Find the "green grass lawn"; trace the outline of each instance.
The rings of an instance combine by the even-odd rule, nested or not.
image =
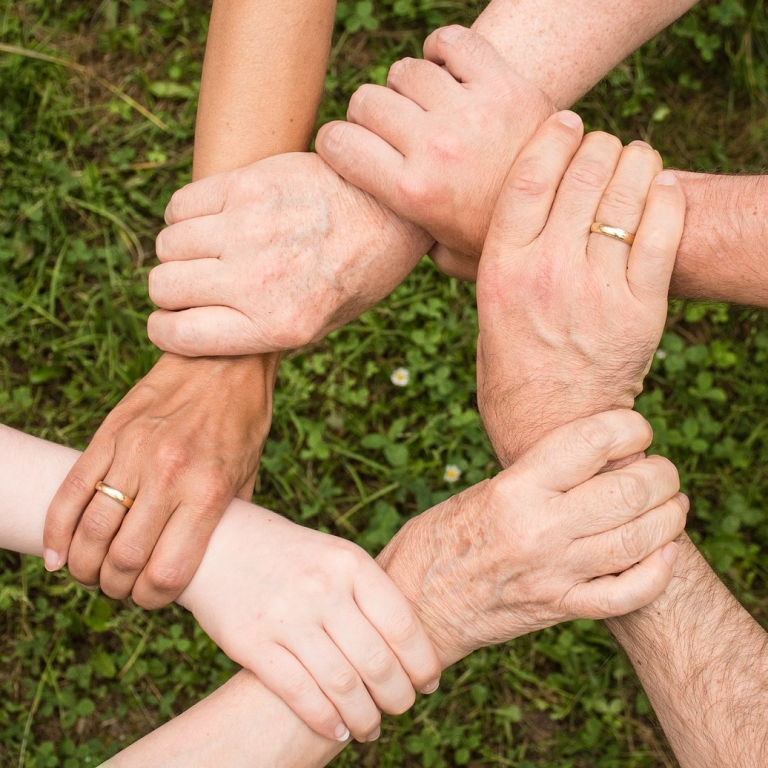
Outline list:
[[[104,0],[99,5],[72,0],[14,0],[0,12],[0,44],[22,50],[0,55],[0,421],[42,437],[83,448],[106,414],[158,356],[145,335],[147,272],[154,262],[153,243],[169,195],[190,177],[192,136],[209,4],[192,0]],[[375,553],[409,517],[496,471],[474,403],[474,342],[476,323],[473,287],[447,279],[425,261],[388,301],[317,346],[288,357],[280,372],[272,433],[264,457],[255,499],[297,521],[353,539]],[[151,614],[82,590],[64,574],[47,574],[38,560],[0,552],[0,764],[4,766],[92,766],[202,698],[236,671],[183,610],[174,607]],[[628,664],[601,624],[581,620],[477,653],[445,674],[440,691],[400,718],[386,720],[380,743],[346,749],[335,766],[514,766],[518,768],[635,768],[676,764]],[[689,532],[760,622],[768,621],[768,319],[754,309],[674,302],[661,348],[638,407],[655,424],[656,449],[676,461],[693,504]],[[768,163],[768,29],[762,0],[706,2],[621,65],[577,106],[589,126],[652,142],[671,166],[697,170],[761,172]],[[447,22],[471,22],[483,3],[442,0],[341,3],[321,122],[343,115],[349,95],[364,81],[382,82],[393,59],[417,54],[426,32]],[[393,387],[389,375],[401,365],[411,372],[407,387]],[[447,463],[464,472],[453,486],[442,479]]]

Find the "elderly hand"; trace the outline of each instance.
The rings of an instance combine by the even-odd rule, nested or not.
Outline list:
[[[270,426],[272,391],[277,361],[257,358],[188,360],[165,354],[151,371],[126,396],[107,417],[49,505],[44,532],[45,563],[51,571],[67,562],[73,577],[88,587],[100,586],[109,597],[124,598],[130,594],[144,608],[158,608],[172,601],[190,582],[212,532],[232,497],[251,498],[261,451]],[[93,487],[101,481],[136,500],[130,511]]]
[[[619,407],[632,408],[664,329],[669,284],[684,224],[685,200],[681,187],[672,172],[662,172],[661,156],[641,141],[622,148],[620,140],[604,133],[591,133],[582,141],[582,126],[576,115],[566,111],[548,119],[516,160],[499,198],[480,262],[477,286],[479,323],[478,358],[478,400],[483,420],[504,467],[549,429],[579,417]],[[595,220],[637,234],[633,245],[589,230]]]
[[[370,196],[342,180],[317,154],[295,152],[266,159],[241,169],[197,181],[174,193],[165,215],[169,225],[157,239],[157,254],[162,263],[149,274],[150,298],[163,309],[149,316],[148,335],[160,348],[183,355],[238,355],[295,348],[319,339],[385,298],[408,274],[432,242],[426,233],[400,219]]]
[[[653,438],[649,424],[635,412],[623,410],[605,413],[571,423],[550,433],[509,469],[411,520],[382,552],[378,561],[415,607],[446,666],[482,646],[499,643],[535,630],[580,617],[598,619],[625,614],[647,605],[663,592],[672,576],[677,545],[669,543],[684,529],[689,500],[679,492],[678,472],[668,460],[657,456],[642,459],[614,472],[599,474],[607,463],[637,454],[647,448]]]
[[[197,574],[179,601],[191,610],[207,633],[231,658],[252,671],[321,736],[345,741],[351,734],[361,742],[378,737],[381,710],[398,715],[412,706],[416,690],[430,692],[436,689],[441,669],[436,652],[409,602],[367,553],[352,543],[297,525],[267,510],[235,501],[227,511],[213,535]]]
[[[351,98],[346,122],[334,122],[320,128],[316,143],[317,151],[345,179],[368,192],[403,217],[425,228],[440,243],[431,254],[439,267],[451,275],[473,280],[496,199],[516,155],[554,108],[548,98],[534,86],[514,73],[487,40],[478,34],[455,25],[435,31],[424,43],[424,60],[406,58],[391,66],[386,87],[363,84]]]

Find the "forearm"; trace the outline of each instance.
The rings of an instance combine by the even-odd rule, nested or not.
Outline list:
[[[624,617],[608,620],[608,626],[627,652],[659,718],[663,728],[683,768],[758,768],[768,763],[768,636],[724,586],[686,535],[678,539],[679,553],[672,582],[662,597],[648,607]]]
[[[493,0],[471,28],[488,39],[516,72],[530,81],[550,97],[558,109],[569,107],[628,55],[694,5],[696,0],[572,0],[558,3],[554,10],[551,0]]]
[[[672,283],[673,294],[690,298],[702,298],[768,307],[768,196],[768,176],[725,176],[676,172],[683,184],[687,202],[686,227],[677,258]]]
[[[236,168],[276,154],[307,150],[323,87],[335,9],[334,0],[214,0],[207,43],[196,126],[193,175],[195,179]]]

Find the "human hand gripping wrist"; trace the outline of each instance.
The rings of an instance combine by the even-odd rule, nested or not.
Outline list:
[[[579,417],[619,407],[631,408],[642,386],[665,325],[669,283],[684,224],[685,201],[681,186],[671,172],[662,172],[661,156],[641,141],[623,148],[617,138],[596,131],[582,140],[582,123],[573,112],[563,112],[548,119],[516,159],[500,195],[479,265],[477,288],[479,329],[478,350],[478,401],[483,419],[502,464],[506,466],[550,429]],[[589,230],[595,220],[636,234],[633,246]]]
[[[377,560],[415,607],[439,653],[444,668],[479,647],[498,643],[560,622],[578,618],[600,619],[629,613],[653,601],[669,584],[676,555],[674,540],[683,529],[689,500],[679,492],[679,479],[675,467],[661,456],[643,458],[613,472],[599,474],[606,464],[638,454],[649,446],[652,435],[649,425],[637,414],[625,409],[589,417],[554,430],[521,457],[511,469],[452,498],[409,522],[390,542]]]
[[[190,356],[252,354],[296,348],[318,339],[356,317],[388,295],[404,279],[434,241],[422,229],[403,220],[366,193],[346,182],[314,153],[292,153],[269,158],[237,170],[196,181],[175,193],[166,211],[167,228],[158,235],[156,250],[161,263],[149,275],[149,293],[160,309],[149,317],[148,332],[152,341],[164,350]]]
[[[415,690],[430,692],[436,688],[441,668],[433,646],[410,604],[370,556],[350,542],[296,525],[274,513],[236,500],[228,509],[214,533],[197,572],[178,602],[190,609],[206,632],[232,659],[250,670],[318,734],[332,740],[346,741],[350,735],[361,741],[378,738],[381,711],[400,715],[414,703]]]
[[[426,229],[439,242],[431,253],[438,266],[450,275],[473,280],[496,200],[512,162],[543,120],[555,110],[549,99],[534,86],[514,73],[494,48],[482,35],[456,25],[437,30],[424,43],[424,60],[406,58],[391,66],[386,87],[362,85],[351,99],[346,122],[332,122],[321,128],[316,141],[317,152],[345,179],[368,192],[403,217]]]
[[[46,565],[51,570],[67,564],[72,575],[87,587],[100,586],[108,596],[120,599],[130,595],[144,608],[156,608],[171,602],[190,581],[220,516],[234,496],[250,500],[263,444],[269,431],[276,358],[208,359],[192,360],[166,354],[108,415],[56,494],[48,510],[43,539]],[[99,480],[136,500],[130,510],[93,488]]]

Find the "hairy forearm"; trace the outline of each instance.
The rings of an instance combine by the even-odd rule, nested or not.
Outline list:
[[[728,591],[686,535],[678,538],[679,552],[674,579],[663,596],[646,608],[624,617],[608,620],[608,625],[629,656],[683,768],[759,768],[768,764],[768,635]]]
[[[335,0],[214,0],[205,57],[195,137],[194,179],[233,169],[276,154],[307,150],[322,91],[335,10]]]
[[[677,258],[672,284],[673,294],[690,298],[703,298],[768,307],[768,176],[729,176],[676,172],[683,184],[687,202],[686,227]]]
[[[558,108],[569,107],[629,54],[693,6],[697,0],[575,0],[558,2],[555,10],[551,0],[493,0],[472,27],[488,39],[502,54],[513,69],[546,93]]]

